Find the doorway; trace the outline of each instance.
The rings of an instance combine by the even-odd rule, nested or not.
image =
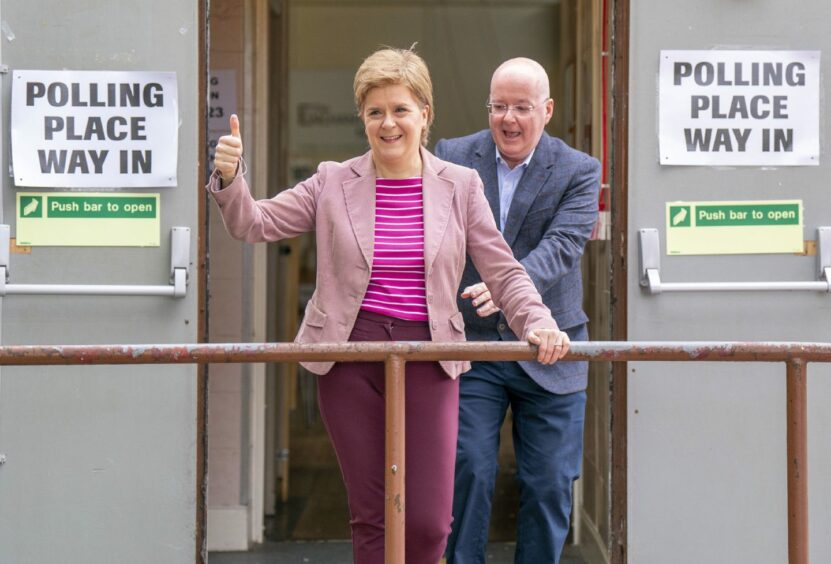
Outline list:
[[[548,70],[556,111],[547,131],[577,148],[603,159],[608,124],[604,119],[608,41],[606,0],[525,0],[521,2],[453,0],[439,4],[423,0],[401,2],[356,0],[212,0],[212,68],[238,68],[235,87],[250,170],[263,197],[309,176],[321,160],[344,160],[368,150],[352,101],[352,77],[363,58],[379,46],[415,47],[431,68],[437,113],[429,148],[440,138],[462,136],[488,127],[485,105],[491,73],[500,61],[516,56],[534,57]],[[212,367],[210,428],[209,465],[211,476],[208,507],[235,507],[235,527],[246,527],[245,546],[269,539],[292,540],[347,539],[349,535],[346,501],[337,464],[317,413],[315,377],[293,364],[263,367]],[[221,223],[213,222],[211,237],[212,272],[222,272],[212,285],[211,325],[228,340],[291,340],[314,283],[314,239],[308,236],[258,249],[229,243]],[[576,489],[573,543],[596,545],[604,553],[609,540],[609,367],[593,363],[588,401],[583,478]],[[583,262],[587,308],[593,340],[609,339],[608,204],[604,201],[596,239],[590,242]],[[509,421],[503,429],[500,465],[490,536],[491,540],[513,541],[517,495]],[[229,46],[232,28],[241,30],[243,39]],[[261,478],[253,467],[262,464]]]

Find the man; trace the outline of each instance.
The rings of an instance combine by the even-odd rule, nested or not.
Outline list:
[[[439,141],[434,151],[440,158],[476,169],[484,182],[486,195],[504,237],[528,272],[559,325],[573,341],[587,340],[587,317],[582,310],[581,257],[597,217],[600,166],[598,161],[543,132],[554,111],[547,74],[541,65],[527,58],[506,60],[492,75],[488,108],[490,129],[461,138]],[[448,564],[484,564],[493,490],[496,478],[499,432],[509,405],[513,414],[513,434],[520,499],[515,563],[524,564],[557,564],[569,529],[573,481],[580,475],[588,362],[560,362],[549,366],[524,362],[478,362],[462,377],[452,530],[446,553]],[[462,282],[459,306],[464,315],[468,341],[517,340],[499,310],[469,259]]]

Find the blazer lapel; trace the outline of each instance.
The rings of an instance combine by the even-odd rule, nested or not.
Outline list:
[[[430,274],[448,223],[455,190],[455,185],[452,181],[440,176],[446,167],[444,163],[422,148],[421,150],[423,165],[422,179],[423,187],[424,243],[425,277]]]
[[[500,208],[500,202],[498,180],[496,165],[496,147],[489,133],[486,141],[478,146],[475,151],[476,159],[473,163],[473,167],[478,173],[484,185],[485,194],[498,227],[499,226]]]
[[[376,176],[370,153],[366,153],[352,164],[352,168],[357,177],[345,180],[342,185],[347,215],[359,246],[367,264],[367,268],[371,271],[374,251],[374,239],[376,192]]]
[[[509,246],[513,246],[525,217],[528,211],[542,188],[546,183],[551,175],[554,163],[547,149],[546,137],[543,137],[517,187],[512,200],[506,220],[503,236]]]

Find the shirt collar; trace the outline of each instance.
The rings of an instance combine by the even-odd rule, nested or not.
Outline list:
[[[500,154],[498,146],[495,147],[496,162],[505,167],[508,171],[518,168],[514,166],[514,169],[510,169]],[[535,146],[527,157],[517,166],[519,167],[527,167],[535,152],[536,148]]]

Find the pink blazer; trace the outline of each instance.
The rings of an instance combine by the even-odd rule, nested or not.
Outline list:
[[[322,162],[312,177],[270,199],[254,201],[241,174],[223,190],[216,171],[206,187],[219,206],[226,229],[234,238],[250,242],[274,241],[316,231],[317,256],[316,289],[307,306],[302,324],[295,340],[299,343],[347,342],[369,283],[374,243],[375,199],[375,170],[370,152],[342,163]],[[478,174],[473,170],[440,160],[422,148],[423,170],[426,290],[430,330],[433,341],[465,341],[463,318],[457,307],[457,295],[467,253],[490,289],[495,304],[502,309],[512,330],[523,339],[531,329],[558,327],[524,269],[516,260],[497,228]],[[450,377],[454,378],[471,368],[468,361],[442,361],[441,366]],[[323,375],[332,368],[333,362],[303,362],[303,366],[314,373]]]

